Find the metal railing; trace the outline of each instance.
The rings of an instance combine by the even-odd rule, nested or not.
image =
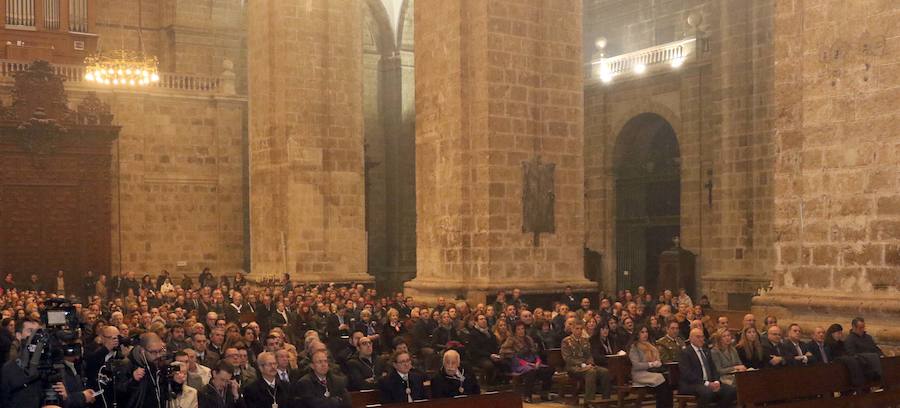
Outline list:
[[[160,81],[139,88],[154,89],[162,89],[190,93],[218,93],[222,85],[222,79],[218,77],[174,73],[160,73]],[[63,77],[67,83],[76,84],[80,86],[98,88],[114,88],[92,82],[84,81],[85,66],[76,65],[52,64],[54,73]],[[26,61],[0,60],[0,82],[12,79],[15,73],[27,70],[31,63]]]

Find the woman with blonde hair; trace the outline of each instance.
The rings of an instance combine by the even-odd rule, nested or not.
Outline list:
[[[502,345],[506,341],[510,334],[510,333],[506,319],[498,319],[494,325],[493,332],[497,339],[498,344]]]
[[[711,358],[720,376],[720,381],[725,384],[729,385],[733,385],[734,381],[734,372],[740,372],[747,371],[747,367],[742,362],[738,353],[733,344],[733,336],[728,329],[721,328],[710,338],[713,345],[711,352]]]
[[[655,396],[657,408],[667,408],[673,406],[672,390],[666,379],[662,374],[663,369],[659,351],[650,340],[649,330],[646,326],[642,326],[636,331],[634,340],[632,341],[628,355],[632,366],[631,375],[634,386],[639,387],[650,387]]]

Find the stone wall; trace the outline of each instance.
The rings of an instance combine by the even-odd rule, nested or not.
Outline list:
[[[246,141],[246,131],[243,126],[247,103],[239,98],[218,98],[157,94],[145,92],[133,93],[104,92],[99,96],[111,106],[116,122],[122,129],[113,153],[113,178],[120,180],[113,185],[112,271],[156,274],[164,268],[176,274],[186,273],[198,274],[203,267],[209,267],[217,273],[229,273],[244,270],[245,240],[242,168],[245,164],[242,151]]]
[[[474,296],[479,291],[518,286],[527,291],[547,291],[561,289],[567,282],[581,288],[591,286],[583,277],[584,210],[582,84],[581,69],[581,1],[557,0],[550,2],[488,0],[455,2],[419,0],[415,12],[416,74],[417,278],[405,285],[409,293],[430,298],[440,294]],[[537,245],[532,234],[523,231],[523,163],[540,155],[544,163],[555,163],[555,233],[542,234]]]
[[[846,328],[854,314],[867,316],[869,329],[880,341],[900,342],[898,293],[900,282],[900,136],[897,131],[900,108],[900,30],[900,9],[893,1],[870,1],[855,3],[816,1],[778,1],[775,22],[775,89],[777,112],[776,124],[775,204],[776,260],[774,289],[754,301],[760,313],[780,313],[807,325],[839,321]]]
[[[359,3],[351,0],[316,0],[304,2],[273,0],[249,8],[248,31],[250,58],[250,178],[251,260],[254,273],[273,276],[286,272],[298,279],[324,281],[367,280],[366,259],[362,93],[362,17]]]
[[[607,37],[606,56],[612,56],[694,35],[694,28],[687,23],[689,15],[703,18],[699,27],[703,35],[696,58],[677,70],[667,69],[646,75],[616,79],[610,84],[601,84],[595,75],[586,88],[585,113],[586,242],[588,248],[600,252],[604,258],[603,288],[614,289],[622,278],[622,267],[616,263],[614,149],[625,124],[639,114],[649,112],[663,117],[675,130],[681,153],[681,245],[698,255],[699,291],[709,295],[716,307],[729,307],[729,294],[742,293],[746,296],[769,283],[774,260],[772,253],[772,165],[774,156],[772,137],[772,25],[773,1],[735,2],[704,1],[696,2],[653,0],[628,1],[614,0],[585,1],[585,46],[593,46],[593,40],[600,36]],[[712,183],[712,203],[710,207],[707,181]]]

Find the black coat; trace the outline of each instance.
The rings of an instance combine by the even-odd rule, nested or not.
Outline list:
[[[700,385],[704,384],[703,375],[703,369],[699,358],[692,345],[688,344],[681,352],[678,362],[680,375],[679,380],[679,385],[680,389],[688,389],[693,385]],[[705,363],[707,370],[707,379],[711,382],[719,380],[719,376],[708,349],[701,348],[706,360]]]
[[[474,372],[461,367],[460,369],[463,374],[464,378],[462,382],[456,377],[447,376],[443,369],[436,373],[431,380],[431,388],[432,398],[451,398],[460,395],[480,395],[480,388],[475,376]],[[462,387],[462,392],[459,391]]]
[[[408,397],[406,391],[408,387],[410,391],[409,395],[413,401],[427,399],[427,396],[424,385],[424,377],[420,374],[414,371],[410,371],[408,377],[409,381],[404,381],[395,370],[390,370],[389,374],[378,381],[378,387],[380,395],[380,403],[403,403],[408,402]]]
[[[787,338],[783,342],[783,347],[782,349],[785,353],[785,358],[787,361],[787,365],[791,366],[798,365],[803,365],[802,360],[796,360],[795,357],[805,355],[806,351],[806,344],[802,342],[798,342],[800,348],[799,355],[795,346]]]
[[[366,390],[375,388],[376,368],[376,362],[374,358],[366,360],[360,358],[358,354],[347,361],[348,388],[352,391]],[[372,379],[372,381],[367,381],[367,379]]]
[[[38,382],[38,378],[29,377],[24,370],[19,367],[15,360],[10,360],[4,364],[0,373],[0,406],[5,407],[36,407],[40,406],[43,396],[42,389]],[[22,385],[31,382],[28,387],[22,387]]]
[[[489,330],[485,333],[483,333],[479,330],[474,328],[470,330],[467,347],[466,346],[468,360],[474,362],[486,359],[490,359],[490,354],[499,354],[499,344],[495,335]]]
[[[224,400],[222,399],[212,384],[207,384],[198,391],[198,408],[237,408],[238,405],[230,389],[226,390]]]
[[[347,382],[345,377],[341,376],[335,376],[330,373],[326,375],[326,380],[327,388],[320,383],[315,373],[310,373],[300,379],[298,388],[300,397],[305,407],[310,408],[347,408],[351,407],[350,395],[347,389]]]
[[[834,358],[832,354],[831,347],[827,344],[822,343],[821,350],[817,342],[813,340],[806,344],[806,351],[813,355],[810,359],[809,364],[829,362],[833,362]]]
[[[259,378],[247,384],[243,388],[243,400],[247,408],[271,408],[273,403],[277,403],[279,408],[294,408],[297,396],[288,385],[280,380],[276,379],[276,384],[274,392],[271,389],[263,377]],[[275,399],[271,398],[273,393],[275,394]]]
[[[790,357],[787,351],[786,353],[783,343],[772,344],[772,343],[767,341],[763,343],[763,354],[766,361],[765,367],[767,368],[782,367],[792,364],[788,361]],[[774,365],[770,362],[774,356],[778,356],[782,357],[781,363]]]

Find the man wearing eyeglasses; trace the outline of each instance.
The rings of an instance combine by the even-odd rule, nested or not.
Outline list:
[[[373,357],[373,341],[368,337],[362,337],[357,342],[357,354],[350,358],[347,363],[348,371],[349,389],[352,391],[375,389],[376,377],[375,361]]]
[[[255,380],[244,386],[243,393],[244,402],[246,407],[261,408],[292,408],[292,404],[295,396],[288,384],[278,378],[277,363],[275,355],[269,352],[263,352],[258,356],[257,363],[261,376]]]
[[[125,406],[131,408],[166,408],[167,383],[168,379],[160,375],[160,368],[164,363],[166,353],[165,344],[156,333],[148,332],[140,336],[140,344],[132,350],[128,357],[130,363],[129,372],[131,372],[130,378],[126,381],[117,382],[119,396],[125,398]]]
[[[378,381],[378,387],[380,391],[380,396],[382,404],[410,402],[427,398],[424,386],[424,377],[413,369],[412,359],[410,355],[407,351],[395,351],[390,359],[394,369],[389,374]]]

